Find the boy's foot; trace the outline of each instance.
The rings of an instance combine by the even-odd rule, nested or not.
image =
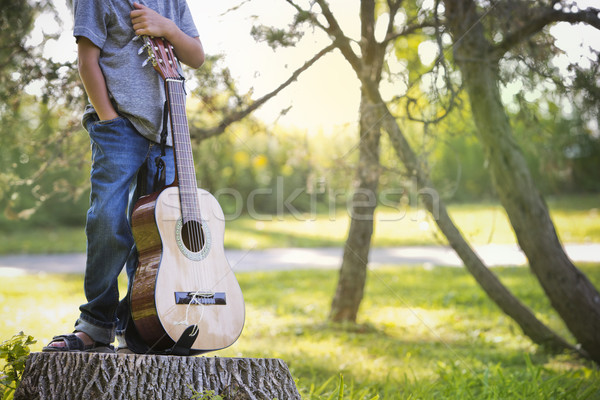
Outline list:
[[[70,334],[55,336],[51,342],[41,350],[45,352],[87,352],[110,353],[115,353],[114,348],[109,344],[100,343],[96,342],[84,332],[76,332]]]

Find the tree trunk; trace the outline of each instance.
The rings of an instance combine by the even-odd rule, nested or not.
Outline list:
[[[383,57],[385,46],[378,46],[373,36],[374,18],[374,2],[370,0],[361,0],[361,22],[362,26],[361,45],[363,57],[359,68],[347,55],[348,62],[353,65],[362,84],[361,101],[361,151],[358,178],[358,193],[365,189],[374,195],[378,179],[379,160],[373,156],[378,153],[380,131],[382,127],[388,134],[398,156],[409,172],[415,176],[420,187],[424,188],[424,195],[425,204],[451,245],[464,262],[467,269],[486,293],[505,313],[516,321],[526,335],[536,343],[555,351],[574,350],[572,346],[537,319],[534,314],[504,287],[498,279],[483,263],[464,239],[447,213],[445,207],[433,189],[425,172],[382,99],[378,88],[381,77]],[[346,245],[336,293],[332,306],[330,318],[335,321],[355,321],[365,284],[367,260],[373,228],[374,206],[362,209],[352,209],[352,220]],[[342,35],[334,29],[338,36],[338,41],[343,44]],[[371,136],[372,142],[365,141]]]
[[[460,69],[469,98],[480,141],[484,147],[489,164],[494,186],[507,213],[519,244],[527,257],[532,270],[541,284],[552,305],[561,317],[571,332],[591,358],[600,362],[600,294],[583,273],[576,268],[567,256],[558,238],[547,208],[533,181],[523,156],[513,138],[512,131],[506,112],[502,104],[499,90],[498,61],[491,57],[491,46],[487,41],[473,0],[445,0],[446,17],[455,42],[455,60]]]
[[[366,281],[368,258],[374,226],[374,214],[377,203],[377,192],[380,170],[379,157],[381,121],[380,107],[377,102],[372,102],[366,93],[364,87],[372,85],[377,87],[381,79],[384,55],[382,48],[375,40],[374,34],[375,24],[375,0],[362,0],[360,12],[361,18],[361,47],[363,56],[360,66],[354,69],[363,85],[361,93],[359,141],[359,160],[354,194],[349,209],[351,221],[347,239],[345,244],[337,289],[333,299],[329,318],[333,321],[356,322],[359,307],[362,300]]]
[[[22,381],[15,394],[15,400],[47,400],[128,399],[191,399],[194,393],[203,393],[208,396],[209,391],[226,399],[301,399],[285,363],[278,359],[267,359],[187,357],[58,352],[60,353],[32,353],[28,359]]]
[[[377,189],[379,178],[379,147],[380,139],[378,107],[367,101],[363,96],[361,100],[360,121],[359,163],[357,167],[357,175],[355,189],[349,209],[351,221],[347,239],[345,244],[336,292],[331,305],[330,320],[338,322],[345,321],[356,322],[359,307],[362,300],[366,281],[368,259],[374,226],[374,213],[377,203]]]
[[[394,118],[386,108],[384,112],[383,127],[388,134],[394,150],[405,166],[407,170],[412,172],[417,181],[422,196],[422,200],[451,246],[463,262],[468,271],[488,296],[502,311],[516,322],[522,330],[533,342],[553,351],[579,351],[541,322],[529,308],[519,301],[501,282],[496,276],[483,262],[473,250],[453,222],[448,213],[444,204],[433,187],[406,139],[404,137]]]

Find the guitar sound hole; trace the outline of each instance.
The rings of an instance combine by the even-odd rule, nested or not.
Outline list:
[[[201,223],[197,221],[191,221],[184,223],[181,229],[181,238],[185,247],[190,251],[194,253],[200,252],[203,248],[206,242],[204,230]]]

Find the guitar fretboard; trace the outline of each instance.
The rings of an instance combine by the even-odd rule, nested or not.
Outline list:
[[[169,105],[173,143],[175,154],[175,160],[179,190],[183,224],[192,221],[201,221],[201,217],[197,192],[197,185],[188,123],[186,114],[185,103],[186,98],[183,79],[172,79],[170,78],[165,80],[167,98]]]

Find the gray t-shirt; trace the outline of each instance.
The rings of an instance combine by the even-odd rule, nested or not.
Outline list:
[[[143,61],[149,56],[146,51],[138,54],[139,49],[144,45],[143,40],[135,35],[129,13],[134,9],[132,0],[73,0],[74,26],[74,37],[84,36],[101,49],[99,63],[105,78],[109,94],[117,112],[128,119],[143,136],[155,142],[160,142],[165,97],[163,80],[153,68],[151,62],[142,68]],[[193,38],[199,36],[189,9],[185,0],[136,0],[175,22],[182,31]],[[92,106],[87,105],[83,118],[84,123],[95,112]]]

